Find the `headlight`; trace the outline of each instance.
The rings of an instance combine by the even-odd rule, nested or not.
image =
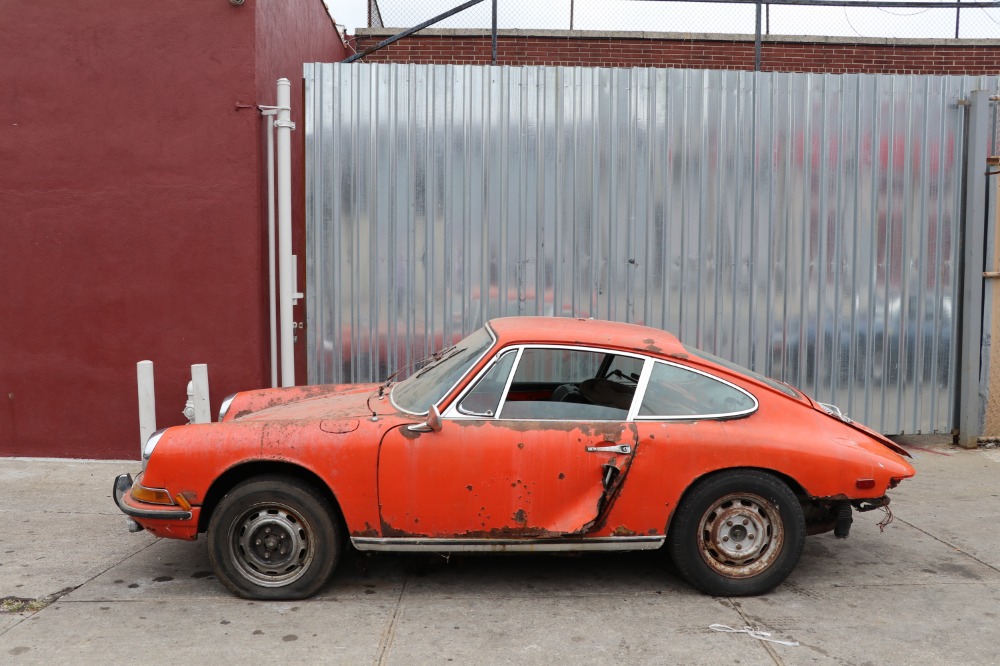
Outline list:
[[[237,393],[233,393],[225,398],[221,403],[220,410],[218,416],[218,421],[222,422],[229,409],[230,406]]]
[[[143,446],[142,456],[143,468],[145,468],[145,464],[149,459],[157,443],[167,429],[168,428],[162,428],[153,433],[148,439],[144,447]]]

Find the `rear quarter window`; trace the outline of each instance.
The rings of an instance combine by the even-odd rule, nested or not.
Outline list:
[[[656,361],[653,367],[637,416],[641,418],[683,419],[702,418],[734,418],[752,413],[757,409],[757,400],[744,390],[723,380],[704,373],[673,364]]]

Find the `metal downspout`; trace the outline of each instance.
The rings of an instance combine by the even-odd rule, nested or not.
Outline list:
[[[278,265],[280,342],[281,387],[295,386],[293,337],[294,327],[292,304],[293,292],[293,273],[291,214],[291,157],[290,134],[295,125],[290,120],[290,82],[286,77],[277,80],[277,118],[274,123],[277,130],[277,173]]]
[[[269,327],[271,388],[278,387],[278,348],[277,325],[276,265],[275,254],[275,203],[274,170],[274,124],[271,118],[277,114],[277,108],[262,108],[261,113],[265,118],[267,177],[267,216],[268,238],[269,304]]]

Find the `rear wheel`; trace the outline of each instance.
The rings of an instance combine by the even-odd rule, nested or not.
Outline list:
[[[735,470],[717,474],[697,483],[684,497],[677,509],[668,542],[671,555],[681,574],[699,590],[717,596],[738,596],[763,594],[784,581],[797,564],[803,548],[806,532],[804,515],[798,499],[786,484],[771,474],[755,470]]]
[[[313,595],[325,584],[338,560],[341,548],[339,525],[326,500],[316,489],[290,477],[267,476],[251,479],[236,486],[221,500],[211,519],[207,535],[210,560],[217,577],[236,595],[251,599],[302,599]]]

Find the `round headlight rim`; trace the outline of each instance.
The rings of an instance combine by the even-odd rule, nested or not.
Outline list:
[[[237,396],[239,392],[237,392],[229,395],[224,398],[220,406],[218,417],[218,422],[222,423],[229,410],[235,397]]]
[[[162,436],[169,428],[161,428],[150,435],[143,447],[142,454],[143,463],[149,460],[156,445]]]

